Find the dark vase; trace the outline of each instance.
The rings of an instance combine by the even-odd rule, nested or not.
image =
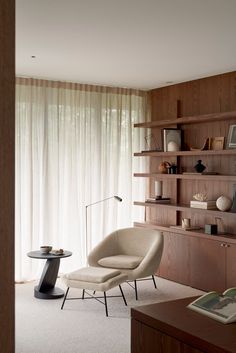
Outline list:
[[[177,174],[177,166],[175,165],[173,165],[169,168],[171,169],[170,173],[173,174]]]
[[[199,160],[198,160],[196,165],[194,166],[195,170],[199,173],[202,173],[206,168],[201,162],[203,161]]]

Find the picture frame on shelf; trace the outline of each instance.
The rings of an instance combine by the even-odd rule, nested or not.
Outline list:
[[[162,130],[163,142],[163,151],[165,152],[169,152],[180,151],[182,146],[182,130],[177,128],[165,128]]]
[[[234,150],[236,147],[236,124],[232,124],[234,125],[230,125],[228,134],[227,143],[227,148],[229,149],[233,148]]]
[[[211,138],[210,139],[210,150],[222,150],[224,149],[224,145],[225,137],[213,137]]]

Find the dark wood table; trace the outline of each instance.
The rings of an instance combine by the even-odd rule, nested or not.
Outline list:
[[[56,281],[60,264],[60,259],[68,257],[72,255],[72,252],[68,251],[64,251],[63,255],[43,254],[39,251],[32,251],[27,254],[30,258],[41,259],[45,259],[47,260],[44,267],[39,283],[34,289],[34,297],[41,299],[55,299],[60,298],[64,296],[64,291],[61,289],[55,286]]]
[[[188,298],[172,301],[132,308],[131,313],[132,318],[131,325],[131,353],[223,353],[236,353],[236,323],[226,325],[193,311],[185,307],[197,297],[192,298]]]

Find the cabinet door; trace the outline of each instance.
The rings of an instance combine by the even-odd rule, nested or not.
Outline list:
[[[232,287],[236,287],[236,245],[234,244],[232,244],[226,243],[226,287],[228,288]]]
[[[225,275],[226,265],[225,267],[226,259],[226,248],[223,243],[218,241],[198,238],[190,237],[190,255],[191,259],[190,278],[190,285],[195,288],[201,289],[207,291],[224,291],[226,286]]]
[[[171,233],[164,233],[164,248],[161,262],[159,270],[159,274],[160,276],[173,281],[184,284],[189,285],[190,278],[190,274],[189,270],[190,266],[189,247],[189,240],[187,236]]]
[[[132,318],[131,323],[131,353],[203,353],[203,352],[188,345],[178,340],[173,337],[169,336],[164,333],[142,323]]]

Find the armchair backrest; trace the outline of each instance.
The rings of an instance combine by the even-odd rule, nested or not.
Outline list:
[[[102,240],[91,252],[88,257],[88,262],[90,266],[98,266],[98,260],[104,257],[123,254],[125,255],[142,256],[144,259],[136,269],[132,270],[133,276],[137,276],[137,278],[155,273],[159,265],[161,259],[163,248],[163,236],[161,232],[157,230],[148,229],[144,228],[133,227],[116,230]]]
[[[116,245],[116,249],[117,253],[128,255],[141,256],[145,256],[149,250],[152,245],[159,240],[161,234],[157,231],[143,228],[137,228],[131,227],[133,228],[128,228],[117,230],[110,235],[115,238]]]

